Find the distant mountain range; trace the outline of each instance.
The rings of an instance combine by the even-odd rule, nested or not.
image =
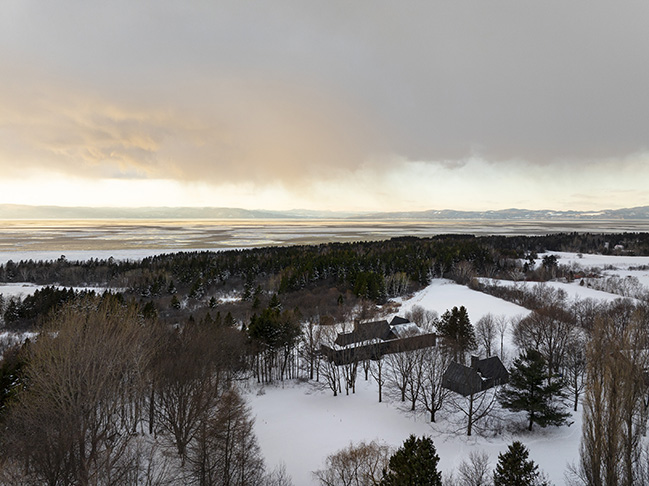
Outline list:
[[[154,207],[136,208],[39,206],[0,204],[0,219],[69,219],[73,220],[84,219],[270,219],[333,219],[378,220],[412,220],[416,221],[437,220],[528,220],[533,221],[558,220],[649,220],[649,206],[611,210],[591,211],[566,211],[511,209],[484,211],[435,210],[402,212],[380,212],[372,213],[301,210],[280,211],[252,210],[238,208],[188,207]]]
[[[528,220],[532,221],[553,220],[639,220],[649,219],[649,206],[611,210],[589,211],[570,211],[511,209],[480,211],[433,210],[410,212],[386,212],[362,215],[361,219],[429,220]]]

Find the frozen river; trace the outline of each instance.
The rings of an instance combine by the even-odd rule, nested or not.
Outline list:
[[[199,249],[216,250],[281,245],[313,244],[337,241],[381,240],[401,236],[426,237],[441,234],[467,234],[538,235],[571,231],[606,233],[649,231],[649,221],[623,221],[619,220],[595,221],[448,220],[433,221],[302,220],[41,220],[0,220],[0,262],[19,258],[50,259],[64,255],[69,259],[83,259],[92,257],[139,258],[156,253]]]

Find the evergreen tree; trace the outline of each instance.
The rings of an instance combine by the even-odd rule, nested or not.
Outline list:
[[[155,305],[152,301],[149,301],[143,306],[142,311],[142,315],[145,319],[149,319],[153,320],[157,319],[158,314]]]
[[[176,295],[173,295],[172,299],[170,304],[171,308],[175,309],[179,309],[181,308],[181,304]]]
[[[549,425],[563,425],[570,414],[563,411],[563,405],[554,401],[555,397],[564,398],[563,382],[556,380],[547,385],[547,374],[545,358],[536,350],[528,350],[516,359],[510,371],[510,377],[508,385],[501,390],[499,401],[503,407],[513,411],[526,411],[529,421],[528,430],[532,430],[534,422],[543,427]]]
[[[211,309],[217,308],[216,307],[218,303],[215,297],[213,295],[210,299],[208,304]]]
[[[7,406],[16,395],[25,385],[24,374],[24,369],[26,362],[27,349],[31,345],[28,338],[22,346],[15,346],[6,350],[0,361],[0,420],[7,410]]]
[[[442,486],[441,473],[437,469],[439,459],[435,447],[431,438],[427,437],[417,438],[412,434],[397,451],[390,457],[389,464],[389,470],[385,472],[380,486]]]
[[[537,465],[532,460],[528,460],[529,452],[525,446],[519,441],[514,441],[508,448],[506,452],[499,454],[498,461],[494,474],[494,486],[545,486],[547,483],[543,481]]]
[[[453,352],[455,360],[464,363],[464,353],[477,349],[477,343],[473,326],[470,321],[466,308],[463,306],[459,307],[453,307],[450,311],[448,310],[442,315],[437,325],[439,333]]]

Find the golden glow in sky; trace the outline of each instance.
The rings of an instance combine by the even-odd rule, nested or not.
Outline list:
[[[645,92],[649,82],[649,2],[617,5],[595,0],[584,7],[559,1],[528,3],[498,1],[377,3],[333,1],[318,5],[288,0],[273,2],[157,2],[146,4],[122,0],[100,4],[64,0],[55,4],[26,0],[9,0],[0,19],[0,203],[77,206],[217,206],[256,209],[294,209],[397,211],[436,209],[483,210],[509,208],[591,210],[649,205],[649,98]]]

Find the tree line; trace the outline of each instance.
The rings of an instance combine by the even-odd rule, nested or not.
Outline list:
[[[321,486],[401,486],[406,485],[429,486],[548,486],[549,482],[536,463],[529,458],[529,451],[520,441],[514,441],[505,452],[499,454],[497,463],[493,471],[490,469],[489,458],[485,453],[472,453],[460,463],[457,471],[451,471],[443,476],[438,467],[440,458],[431,438],[426,436],[417,437],[411,434],[398,449],[394,450],[386,444],[377,441],[354,443],[326,457],[324,468],[313,472],[313,476]]]

